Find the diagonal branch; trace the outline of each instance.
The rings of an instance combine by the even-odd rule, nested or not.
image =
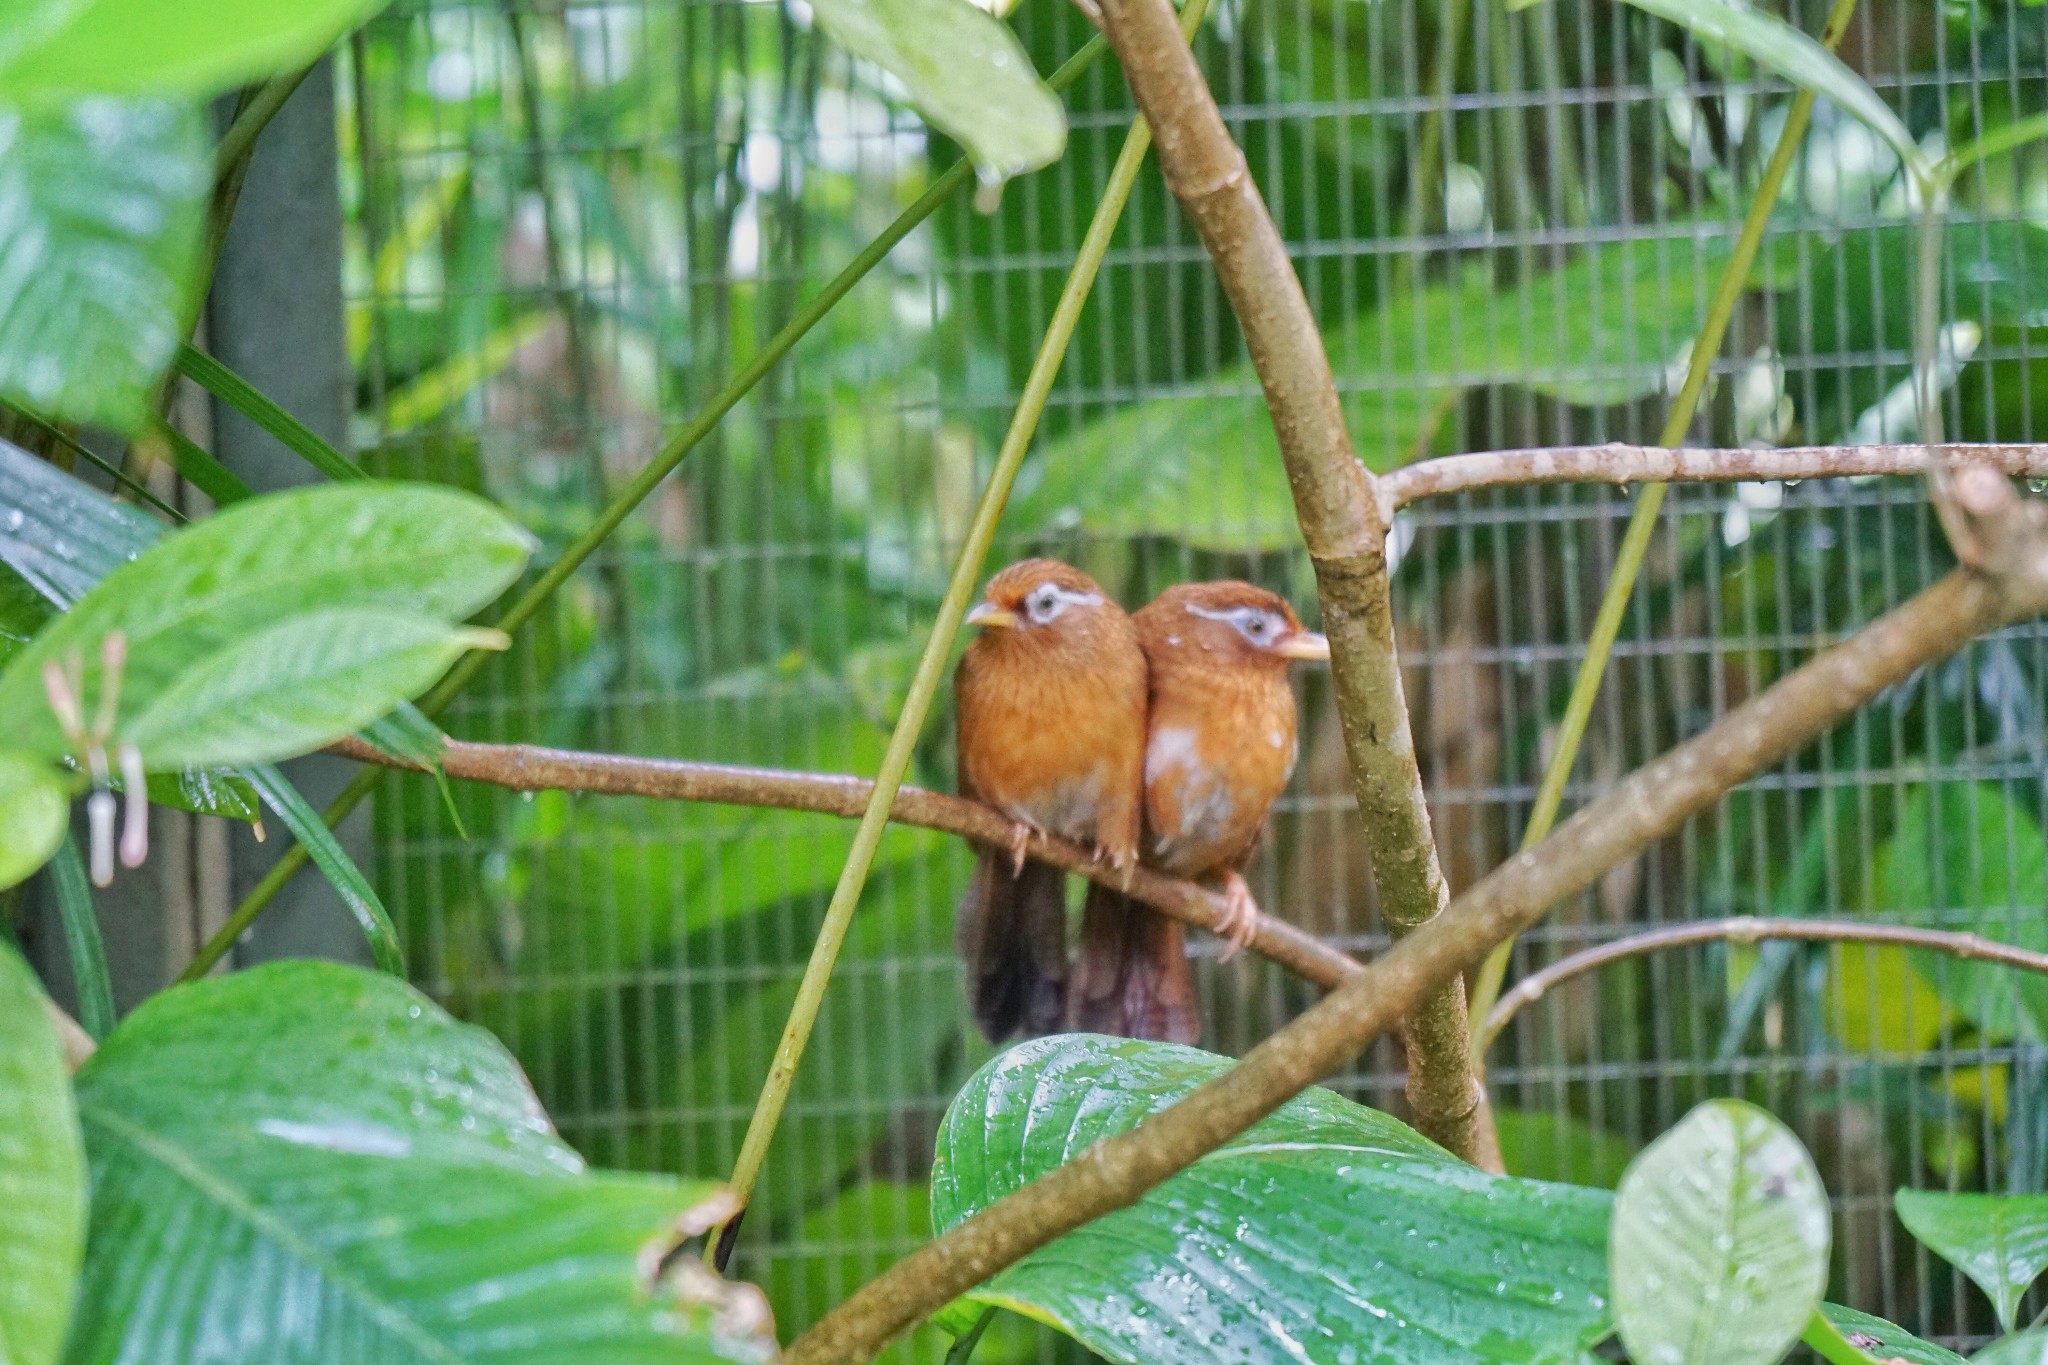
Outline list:
[[[529,745],[503,745],[450,741],[443,753],[443,771],[450,777],[521,791],[564,791],[805,811],[858,820],[864,813],[875,783],[852,776],[563,750]],[[1141,867],[1133,871],[1111,867],[1077,844],[1035,832],[1029,846],[1032,856],[1082,876],[1114,886],[1183,923],[1217,933],[1230,914],[1224,897],[1198,884]],[[888,817],[895,823],[937,830],[995,846],[1008,847],[1015,829],[1009,820],[980,802],[910,786],[899,787]],[[1283,920],[1260,913],[1249,948],[1326,990],[1363,969],[1357,960]],[[367,763],[420,771],[425,769],[351,738],[332,745],[329,751]]]
[[[1481,1048],[1489,1048],[1514,1016],[1572,978],[1618,962],[1676,948],[1694,948],[1701,943],[1762,943],[1771,939],[1793,939],[1802,943],[1863,943],[1870,948],[1915,948],[1972,962],[1991,962],[2028,972],[2048,973],[2048,955],[1973,933],[1880,923],[1866,919],[1758,919],[1753,915],[1736,915],[1727,919],[1697,919],[1685,925],[1658,925],[1570,955],[1522,978],[1493,1008],[1481,1033]]]
[[[1572,954],[1522,978],[1501,997],[1484,1022],[1481,1035],[1482,1049],[1489,1048],[1516,1014],[1565,981],[1614,962],[1676,948],[1723,941],[1740,945],[1783,940],[1913,948],[1937,952],[1966,960],[1989,962],[2048,975],[2048,954],[1985,938],[1977,934],[1861,920],[1777,919],[1739,916],[1652,927]]]
[[[994,1273],[1078,1226],[1125,1206],[1351,1060],[1441,984],[1476,965],[1493,947],[1538,921],[1550,906],[1591,886],[1608,870],[1639,853],[1760,770],[1776,763],[1916,671],[1955,652],[1976,636],[2048,608],[2048,536],[2032,503],[2006,539],[2012,571],[1998,578],[1961,569],[1792,672],[1697,736],[1633,774],[1567,820],[1550,837],[1483,878],[1440,915],[1258,1047],[1222,1076],[1128,1132],[1096,1144],[1070,1163],[989,1207],[891,1268],[799,1337],[784,1358],[791,1365],[865,1361],[908,1327]]]
[[[1330,640],[1335,694],[1383,918],[1397,940],[1434,918],[1449,898],[1434,846],[1397,659],[1387,568],[1386,536],[1392,511],[1351,449],[1323,340],[1281,238],[1166,0],[1102,0],[1105,29],[1154,134],[1165,180],[1203,241],[1239,321],[1274,424],[1303,536],[1316,571],[1324,629]],[[1480,1096],[1471,1071],[1462,981],[1448,979],[1434,986],[1406,1023],[1409,1065],[1408,1098],[1418,1128],[1467,1160],[1480,1156]]]

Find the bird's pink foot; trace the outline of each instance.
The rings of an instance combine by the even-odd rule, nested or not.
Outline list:
[[[1009,849],[1012,858],[1013,878],[1020,876],[1026,859],[1028,846],[1034,832],[1031,826],[1022,822],[1015,822],[1012,826],[1012,835]]]
[[[1227,961],[1248,946],[1256,935],[1260,913],[1248,884],[1239,872],[1231,871],[1224,875],[1223,893],[1226,904],[1225,916],[1214,931],[1225,940],[1226,946],[1220,960]]]

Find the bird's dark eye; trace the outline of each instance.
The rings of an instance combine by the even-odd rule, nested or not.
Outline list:
[[[1253,617],[1248,624],[1248,628],[1251,634],[1255,636],[1263,635],[1268,627],[1263,617]]]
[[[1032,596],[1029,606],[1032,616],[1040,621],[1049,620],[1057,611],[1059,601],[1057,593],[1048,586]]]

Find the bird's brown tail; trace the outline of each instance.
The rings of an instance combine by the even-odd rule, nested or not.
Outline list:
[[[999,1043],[1018,1033],[1030,1037],[1061,1031],[1065,1014],[1067,986],[1065,872],[1049,864],[1028,859],[1014,876],[1009,853],[982,849],[956,919],[956,946],[966,966],[971,1007],[981,1030],[990,1041]]]
[[[1192,1044],[1199,1041],[1200,1025],[1191,970],[1186,958],[1181,924],[1100,883],[1090,883],[1084,909],[1078,958],[1070,993],[1070,1026],[1077,1030]]]

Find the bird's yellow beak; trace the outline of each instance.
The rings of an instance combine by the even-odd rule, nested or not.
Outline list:
[[[1300,631],[1281,641],[1275,651],[1282,656],[1293,660],[1327,661],[1330,657],[1329,643],[1325,635],[1316,632]]]
[[[1018,623],[1018,616],[1013,612],[1002,608],[989,601],[984,601],[975,605],[966,615],[964,623],[974,626],[998,628],[1014,628]]]

